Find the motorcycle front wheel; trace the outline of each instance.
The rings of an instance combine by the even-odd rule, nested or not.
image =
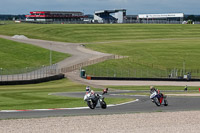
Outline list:
[[[105,101],[102,101],[101,103],[101,107],[102,109],[106,109],[107,107],[107,105]]]
[[[87,105],[88,105],[90,109],[94,109],[95,107],[92,101],[87,101]]]
[[[164,106],[168,106],[168,102],[165,98],[164,102]]]

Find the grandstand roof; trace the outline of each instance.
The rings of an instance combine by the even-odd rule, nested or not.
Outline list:
[[[127,10],[125,9],[115,9],[113,10],[107,10],[95,11],[95,14],[110,13],[115,13],[120,11],[125,12]]]

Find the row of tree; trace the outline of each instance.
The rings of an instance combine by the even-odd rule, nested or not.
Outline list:
[[[200,15],[185,15],[184,20],[189,20],[196,21],[200,21]]]
[[[0,20],[24,20],[25,19],[25,15],[0,15]]]

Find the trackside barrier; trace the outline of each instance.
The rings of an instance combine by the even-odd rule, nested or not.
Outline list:
[[[45,82],[56,80],[62,79],[66,76],[63,74],[59,74],[57,75],[46,77],[40,78],[38,79],[24,80],[8,81],[2,81],[1,80],[0,85],[18,85],[31,84],[35,84]]]
[[[27,84],[38,83],[40,82],[53,80],[56,79],[51,77],[61,77],[56,75],[62,74],[76,70],[80,70],[82,67],[105,61],[105,60],[116,59],[127,58],[127,57],[115,55],[108,55],[110,56],[106,56],[99,58],[83,62],[72,66],[59,69],[58,68],[57,64],[55,64],[51,66],[44,66],[33,68],[28,68],[12,70],[5,69],[0,67],[0,85],[8,85]],[[91,79],[91,77],[88,77],[88,79]]]
[[[59,70],[57,69],[57,65],[55,64],[50,66],[45,66],[30,68],[32,67],[27,67],[23,69],[10,69],[0,68],[0,82],[11,81],[18,81],[29,80],[40,79],[54,76],[59,74]]]
[[[87,81],[88,80],[91,80],[91,77],[90,76],[86,76]]]

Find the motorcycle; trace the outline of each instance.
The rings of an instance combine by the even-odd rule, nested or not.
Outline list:
[[[104,89],[102,94],[90,94],[92,93],[85,94],[84,99],[84,101],[86,101],[89,108],[91,109],[95,109],[97,107],[101,107],[102,109],[106,109],[107,107],[107,105],[105,101],[104,102],[104,98],[103,95],[107,93],[108,89]]]
[[[165,105],[163,106],[168,106],[168,102],[166,98],[167,97],[162,94],[158,94],[155,90],[150,96],[150,99],[152,99],[152,102],[156,104],[158,106]]]

